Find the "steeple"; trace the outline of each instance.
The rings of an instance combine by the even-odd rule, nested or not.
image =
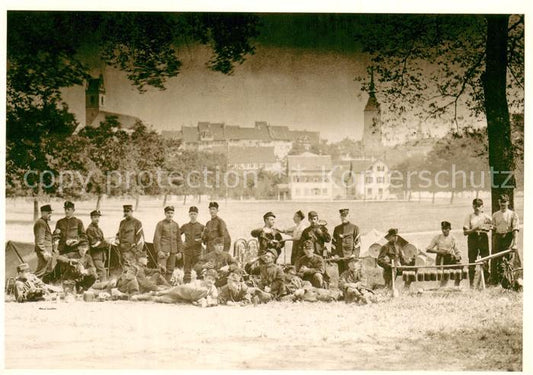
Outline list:
[[[364,118],[363,145],[366,152],[379,150],[382,146],[382,140],[381,117],[380,105],[375,95],[375,90],[373,68],[371,66],[370,71],[369,98],[364,109]]]
[[[103,74],[100,74],[98,78],[90,78],[87,83],[86,90],[86,126],[90,126],[100,111],[105,108],[105,92],[104,79]]]

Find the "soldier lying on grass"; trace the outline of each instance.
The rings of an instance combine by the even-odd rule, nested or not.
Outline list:
[[[54,292],[58,292],[62,289],[53,286],[47,285],[36,276],[30,272],[28,263],[21,263],[17,268],[18,275],[15,281],[15,295],[16,301],[20,303],[23,302],[36,301],[45,300],[49,293]]]
[[[216,270],[208,270],[205,274],[203,280],[195,280],[190,283],[168,288],[167,289],[148,293],[135,295],[129,299],[133,301],[151,301],[163,303],[186,303],[188,302],[198,306],[204,307],[215,306],[218,304],[218,292],[215,283],[217,276]]]

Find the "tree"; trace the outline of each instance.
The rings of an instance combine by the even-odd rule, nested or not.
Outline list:
[[[61,89],[82,84],[89,78],[90,69],[107,65],[115,67],[127,73],[128,78],[139,92],[145,92],[149,87],[164,90],[166,81],[180,74],[181,62],[178,56],[178,48],[187,44],[198,43],[210,46],[213,53],[207,64],[209,69],[231,75],[235,65],[244,62],[246,56],[255,52],[250,40],[256,36],[259,23],[258,16],[243,14],[148,13],[76,12],[32,12],[10,11],[7,17],[8,28],[7,41],[7,138],[7,184],[9,193],[20,193],[24,187],[17,185],[22,175],[29,170],[45,171],[49,169],[44,145],[59,145],[72,134],[78,125],[76,120],[62,101]],[[108,168],[102,163],[96,163],[95,168]],[[38,195],[41,191],[33,191],[34,196]],[[96,189],[102,184],[96,183]]]
[[[388,104],[391,112],[397,115],[404,115],[418,108],[417,115],[426,118],[442,117],[451,113],[451,118],[457,129],[461,126],[459,112],[467,108],[473,116],[485,115],[487,124],[489,164],[493,170],[492,209],[496,211],[498,195],[506,192],[513,203],[514,179],[508,182],[506,172],[515,170],[510,128],[509,107],[518,112],[523,109],[524,59],[524,15],[493,15],[377,15],[361,18],[361,26],[356,34],[366,52],[370,53],[372,64],[378,76],[379,92]]]

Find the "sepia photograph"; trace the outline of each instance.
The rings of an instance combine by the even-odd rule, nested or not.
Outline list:
[[[489,13],[345,12],[280,12],[160,10],[6,10],[4,174],[4,369],[9,370],[195,370],[524,371],[523,277],[525,196],[525,14],[513,11]]]

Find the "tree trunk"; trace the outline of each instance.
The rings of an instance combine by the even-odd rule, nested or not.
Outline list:
[[[454,202],[454,199],[455,193],[452,189],[451,194],[450,200],[450,204],[451,206]]]
[[[103,195],[99,194],[97,196],[96,206],[96,210],[100,210],[102,196]]]
[[[140,194],[137,194],[136,196],[135,207],[135,211],[139,210],[138,209],[140,197]]]
[[[432,203],[434,206],[435,202],[435,197],[436,193],[434,192],[432,192]]]
[[[39,217],[39,205],[38,198],[36,197],[34,197],[33,204],[33,221],[35,222]]]
[[[476,190],[475,193],[475,199],[478,199],[479,197],[479,190]]]
[[[183,199],[183,205],[187,204],[186,203],[187,198],[187,194],[184,194]]]
[[[514,170],[514,161],[511,137],[511,131],[508,104],[506,96],[507,52],[509,15],[487,15],[486,68],[482,78],[485,101],[485,110],[487,121],[489,160],[489,165],[491,169],[491,192],[492,212],[499,210],[498,198],[501,193],[509,196],[510,207],[514,208],[514,189],[515,185]]]
[[[166,205],[168,196],[168,193],[166,193],[164,194],[163,207],[167,206]]]

